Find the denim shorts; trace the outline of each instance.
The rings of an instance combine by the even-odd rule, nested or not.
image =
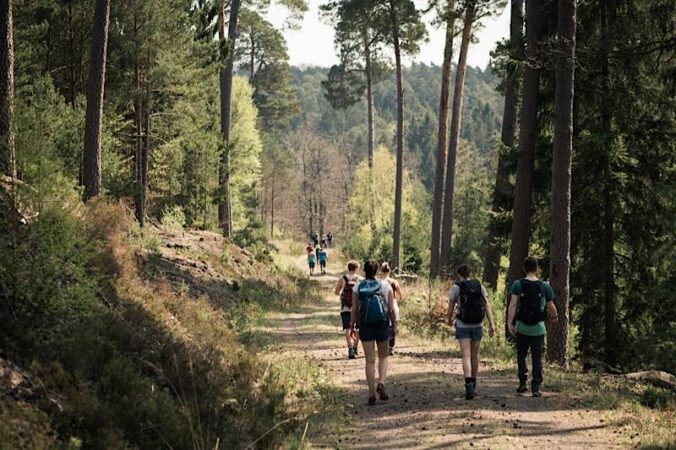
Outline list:
[[[483,331],[483,327],[473,327],[469,328],[463,327],[456,327],[455,336],[457,340],[465,339],[469,339],[474,342],[482,340]]]

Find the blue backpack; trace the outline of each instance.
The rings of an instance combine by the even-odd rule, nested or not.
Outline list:
[[[381,287],[380,281],[376,280],[365,280],[358,285],[359,302],[360,324],[368,326],[379,326],[389,322],[389,311],[386,299]]]

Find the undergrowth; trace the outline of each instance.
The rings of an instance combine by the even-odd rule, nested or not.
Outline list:
[[[299,426],[297,412],[289,396],[299,396],[303,391],[290,389],[276,370],[269,370],[249,347],[263,345],[252,332],[261,313],[266,309],[288,307],[303,299],[304,279],[266,271],[267,283],[260,280],[241,281],[231,294],[233,304],[216,305],[204,296],[195,299],[185,291],[178,291],[163,279],[157,268],[142,278],[134,248],[138,244],[157,253],[160,244],[155,235],[137,230],[123,207],[95,201],[86,207],[69,208],[47,207],[40,211],[40,217],[27,225],[18,225],[9,214],[0,214],[0,231],[4,239],[0,260],[0,355],[28,369],[41,381],[41,389],[58,399],[59,408],[38,406],[36,417],[47,416],[50,424],[36,424],[32,431],[50,443],[44,446],[36,437],[37,447],[76,448],[243,448],[255,441],[258,448],[276,447]],[[0,438],[11,447],[19,447],[19,431],[0,427]],[[3,212],[12,208],[3,203]]]

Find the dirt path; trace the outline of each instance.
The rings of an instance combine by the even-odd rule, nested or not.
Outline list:
[[[375,448],[388,449],[411,448],[560,448],[577,449],[585,447],[604,448],[631,448],[628,427],[611,410],[585,409],[579,400],[557,393],[547,392],[539,399],[515,394],[514,371],[498,371],[483,363],[478,384],[478,397],[472,401],[464,400],[462,371],[456,345],[445,349],[437,343],[429,343],[404,337],[399,340],[396,355],[391,358],[387,382],[390,400],[371,407],[365,405],[367,397],[362,353],[357,360],[348,360],[340,325],[337,300],[331,291],[339,274],[332,264],[327,275],[314,277],[322,284],[325,295],[322,303],[305,307],[293,313],[280,313],[270,317],[273,333],[285,343],[284,347],[298,356],[318,361],[334,381],[353,419],[332,431],[308,430],[311,441],[317,446],[335,448]],[[305,270],[305,258],[294,259]]]

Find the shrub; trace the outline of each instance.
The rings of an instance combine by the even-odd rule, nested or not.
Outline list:
[[[161,221],[164,226],[171,230],[180,231],[184,229],[186,225],[186,217],[183,210],[180,206],[176,205],[174,206],[165,208],[163,212]]]

